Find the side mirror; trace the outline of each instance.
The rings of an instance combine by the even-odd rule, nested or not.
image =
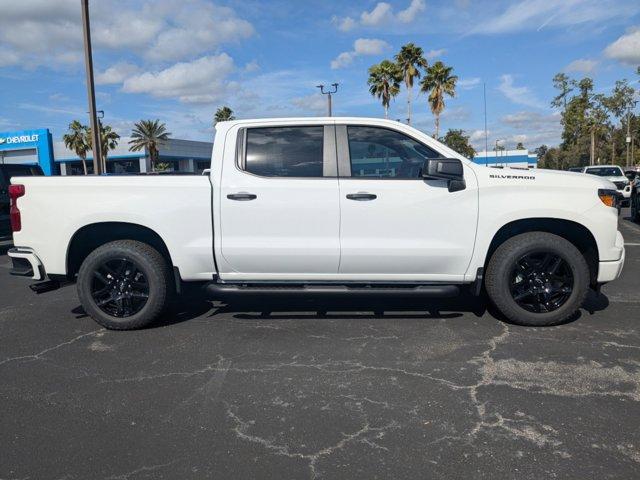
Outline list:
[[[458,159],[450,158],[434,158],[426,160],[423,166],[422,173],[423,178],[428,179],[448,180],[448,187],[450,192],[462,190],[466,187],[464,180],[464,171],[462,162]]]

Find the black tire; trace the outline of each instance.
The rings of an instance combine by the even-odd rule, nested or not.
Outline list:
[[[159,252],[147,244],[131,240],[117,240],[101,246],[89,254],[82,264],[78,273],[77,290],[80,301],[85,311],[99,324],[110,330],[128,330],[146,327],[153,323],[165,309],[172,296],[172,276],[168,263]]]
[[[572,318],[585,300],[590,282],[589,268],[583,255],[573,244],[559,236],[544,232],[529,232],[512,237],[499,246],[490,259],[485,278],[485,287],[490,299],[500,312],[512,323],[527,326],[547,326],[560,324]]]

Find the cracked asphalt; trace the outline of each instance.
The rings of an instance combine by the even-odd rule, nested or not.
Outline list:
[[[579,317],[571,323],[551,328],[528,328],[504,324],[492,316],[483,301],[470,298],[426,302],[413,299],[312,298],[295,300],[255,298],[211,303],[193,294],[169,313],[158,327],[142,331],[112,332],[100,328],[80,309],[74,286],[37,296],[27,289],[28,281],[8,276],[6,248],[0,246],[0,479],[226,479],[485,478],[489,479],[590,478],[640,478],[640,227],[623,218],[620,226],[627,243],[627,262],[622,278],[604,287],[602,295],[591,295]]]

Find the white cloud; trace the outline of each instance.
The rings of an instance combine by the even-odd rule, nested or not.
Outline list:
[[[426,6],[424,0],[412,0],[408,8],[399,12],[397,17],[400,22],[405,23],[410,23],[414,21],[417,15],[425,10]]]
[[[462,89],[465,90],[470,90],[474,88],[480,84],[482,80],[478,77],[470,77],[472,78],[468,78],[462,79],[457,82],[457,86]]]
[[[344,17],[342,18],[334,15],[332,18],[332,23],[340,30],[344,32],[348,32],[357,26],[357,22],[353,18],[349,17]]]
[[[367,26],[377,26],[384,23],[388,22],[393,19],[392,7],[389,3],[383,2],[379,2],[374,8],[371,12],[365,11],[361,13],[360,20],[362,25]]]
[[[155,62],[175,61],[192,59],[216,48],[225,43],[234,42],[251,36],[254,32],[253,26],[247,21],[238,17],[232,8],[219,6],[204,0],[183,0],[177,4],[174,0],[149,0],[134,2],[127,0],[104,0],[91,3],[92,37],[95,49],[123,50]],[[17,65],[26,68],[41,66],[56,67],[82,63],[82,33],[80,4],[75,0],[21,0],[3,2],[0,11],[0,49],[3,53],[0,66]]]
[[[304,112],[308,113],[312,113],[316,115],[325,114],[327,111],[327,99],[322,95],[318,93],[306,96],[294,98],[291,103],[298,108]]]
[[[354,42],[353,50],[340,53],[331,63],[331,69],[337,69],[344,68],[352,64],[354,59],[359,56],[379,55],[390,48],[389,44],[383,40],[360,38]]]
[[[244,73],[251,73],[260,70],[260,66],[257,60],[253,60],[253,61],[246,63],[243,69]]]
[[[560,121],[561,116],[559,112],[548,114],[536,111],[522,110],[514,113],[503,115],[493,126],[489,134],[489,149],[492,149],[496,139],[502,139],[506,148],[514,148],[519,141],[531,151],[540,144],[555,145],[560,141],[561,126]],[[477,150],[484,150],[484,132],[478,129],[478,134],[472,137],[472,143]]]
[[[591,73],[596,67],[598,63],[596,60],[588,59],[578,59],[573,61],[564,68],[564,71],[570,73],[570,72]]]
[[[513,75],[509,74],[505,74],[500,77],[501,81],[500,85],[498,86],[498,90],[507,98],[514,103],[537,108],[543,108],[544,106],[535,96],[533,92],[527,86],[515,86]]]
[[[162,98],[176,98],[185,103],[208,103],[224,98],[235,85],[227,81],[227,77],[234,69],[233,58],[223,53],[216,56],[205,56],[190,62],[181,62],[163,70],[135,75],[125,80],[122,90],[128,93],[143,93]]]
[[[334,15],[331,20],[334,25],[340,30],[345,32],[350,31],[359,26],[371,28],[380,27],[387,27],[394,24],[408,24],[414,22],[420,14],[427,8],[424,0],[411,0],[408,7],[395,14],[392,5],[386,2],[378,2],[371,11],[362,11],[357,21],[351,16],[341,17]]]
[[[605,54],[607,57],[615,59],[623,63],[635,66],[640,65],[640,27],[636,27],[606,47]]]
[[[352,64],[355,55],[353,51],[343,52],[339,54],[336,58],[332,60],[330,65],[332,69],[336,69],[345,68]]]
[[[458,107],[451,108],[444,110],[440,118],[449,122],[459,122],[467,120],[470,118],[471,113],[467,107],[463,106],[456,106]]]
[[[164,26],[164,22],[159,18],[144,17],[136,14],[134,11],[129,10],[118,13],[110,12],[104,17],[109,21],[92,21],[92,40],[95,46],[113,49],[119,49],[124,48],[137,50],[146,46],[160,33]]]
[[[249,37],[254,34],[253,26],[247,21],[239,18],[231,8],[223,7],[199,0],[182,1],[179,8],[171,16],[165,19],[167,24],[147,50],[145,56],[151,60],[160,61],[180,60],[193,57],[225,43],[235,42]]]
[[[493,11],[487,11],[487,19],[476,19],[475,27],[471,29],[471,33],[492,34],[510,33],[536,29],[540,30],[551,27],[563,27],[591,23],[600,23],[613,18],[627,18],[638,12],[638,5],[634,5],[633,2],[622,2],[618,0],[523,0],[513,4],[501,12],[500,5],[496,3]]]
[[[382,40],[377,39],[373,39],[359,38],[354,43],[354,51],[356,55],[377,55],[381,54],[386,50],[390,48],[390,45],[386,42]]]
[[[439,57],[443,55],[447,52],[447,50],[443,48],[439,49],[432,49],[425,53],[425,58],[431,60],[435,58]]]
[[[483,130],[474,130],[469,134],[470,138],[470,141],[475,145],[480,144],[478,143],[482,140],[483,144],[484,143],[485,137],[485,131]],[[492,133],[492,131],[488,130],[487,131],[486,133],[489,137]],[[483,149],[484,151],[484,147],[483,145]]]
[[[51,65],[58,60],[62,63],[67,63],[71,60],[78,57],[75,52],[81,53],[82,39],[80,26],[80,5],[70,0],[57,2],[52,2],[45,0],[24,0],[13,2],[3,2],[0,12],[0,50],[2,54],[0,66],[19,65],[29,68],[44,64]]]
[[[105,71],[97,73],[95,77],[96,84],[118,84],[124,82],[127,78],[140,71],[139,67],[133,64],[126,62],[119,62],[106,69]]]
[[[556,128],[556,127],[560,120],[560,113],[548,114],[544,114],[534,111],[520,111],[515,113],[505,115],[501,118],[501,122],[504,124],[517,129],[532,129],[539,130],[546,127]]]

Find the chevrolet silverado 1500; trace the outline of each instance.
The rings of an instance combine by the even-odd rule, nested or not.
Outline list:
[[[187,282],[200,282],[212,297],[248,293],[291,295],[329,292],[346,294],[452,296],[463,286],[478,294],[486,290],[488,297],[509,321],[526,325],[548,325],[561,323],[576,313],[589,290],[619,277],[625,258],[624,241],[617,229],[616,193],[612,183],[595,176],[567,172],[489,168],[475,164],[424,133],[398,122],[359,118],[305,118],[218,122],[210,169],[202,176],[125,176],[13,178],[10,192],[14,247],[10,252],[14,272],[36,280],[75,281],[83,309],[104,327],[115,329],[139,328],[152,323]]]

